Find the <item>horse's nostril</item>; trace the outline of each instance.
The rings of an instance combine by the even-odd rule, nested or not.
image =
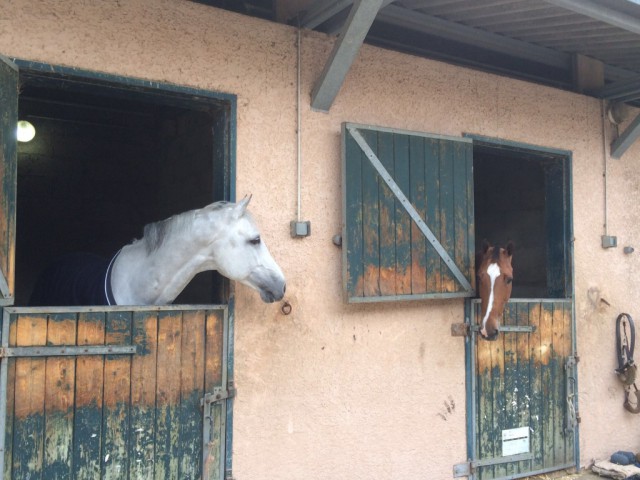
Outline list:
[[[286,284],[284,284],[283,287],[283,294],[286,293]]]

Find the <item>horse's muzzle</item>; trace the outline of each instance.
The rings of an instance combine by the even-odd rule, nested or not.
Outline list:
[[[496,341],[499,335],[499,331],[497,328],[495,331],[490,334],[486,335],[484,335],[481,331],[479,332],[481,337],[485,340],[490,341]]]
[[[281,300],[284,296],[286,289],[286,284],[282,283],[282,288],[275,291],[271,289],[267,288],[261,288],[260,293],[261,299],[266,303],[272,303]]]

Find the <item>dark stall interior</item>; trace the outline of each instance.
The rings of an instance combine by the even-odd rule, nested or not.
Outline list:
[[[221,137],[215,128],[224,123],[225,106],[212,101],[150,92],[59,78],[23,75],[19,100],[19,117],[35,125],[36,135],[32,141],[18,144],[18,181],[16,271],[16,305],[26,305],[38,273],[53,259],[67,252],[91,252],[110,257],[121,247],[142,236],[144,225],[187,210],[203,207],[213,201],[225,199],[223,182],[215,178],[221,167],[215,153],[225,150],[217,145]],[[227,288],[219,275],[207,272],[197,276],[175,303],[209,304],[222,302]]]
[[[569,219],[565,200],[567,189],[566,160],[554,156],[480,145],[474,147],[474,187],[476,251],[481,248],[482,241],[486,239],[490,244],[505,246],[510,239],[515,245],[513,260],[514,276],[512,298],[561,298],[569,295],[569,256],[567,244]]]

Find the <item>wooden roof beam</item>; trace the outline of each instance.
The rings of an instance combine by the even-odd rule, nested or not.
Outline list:
[[[384,0],[356,0],[351,8],[349,15],[335,44],[332,52],[311,94],[311,105],[313,109],[328,112],[342,85],[347,73],[353,62]]]
[[[626,151],[640,136],[640,113],[631,123],[624,132],[620,134],[618,138],[611,143],[611,156],[614,158],[619,159]]]

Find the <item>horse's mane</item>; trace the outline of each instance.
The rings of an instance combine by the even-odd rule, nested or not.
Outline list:
[[[194,219],[196,210],[192,210],[179,214],[175,215],[166,219],[145,225],[143,232],[143,237],[141,240],[144,244],[147,254],[152,253],[160,248],[168,237],[172,234],[190,231],[194,223]],[[222,209],[230,203],[226,201],[218,201],[204,208],[214,211]]]

